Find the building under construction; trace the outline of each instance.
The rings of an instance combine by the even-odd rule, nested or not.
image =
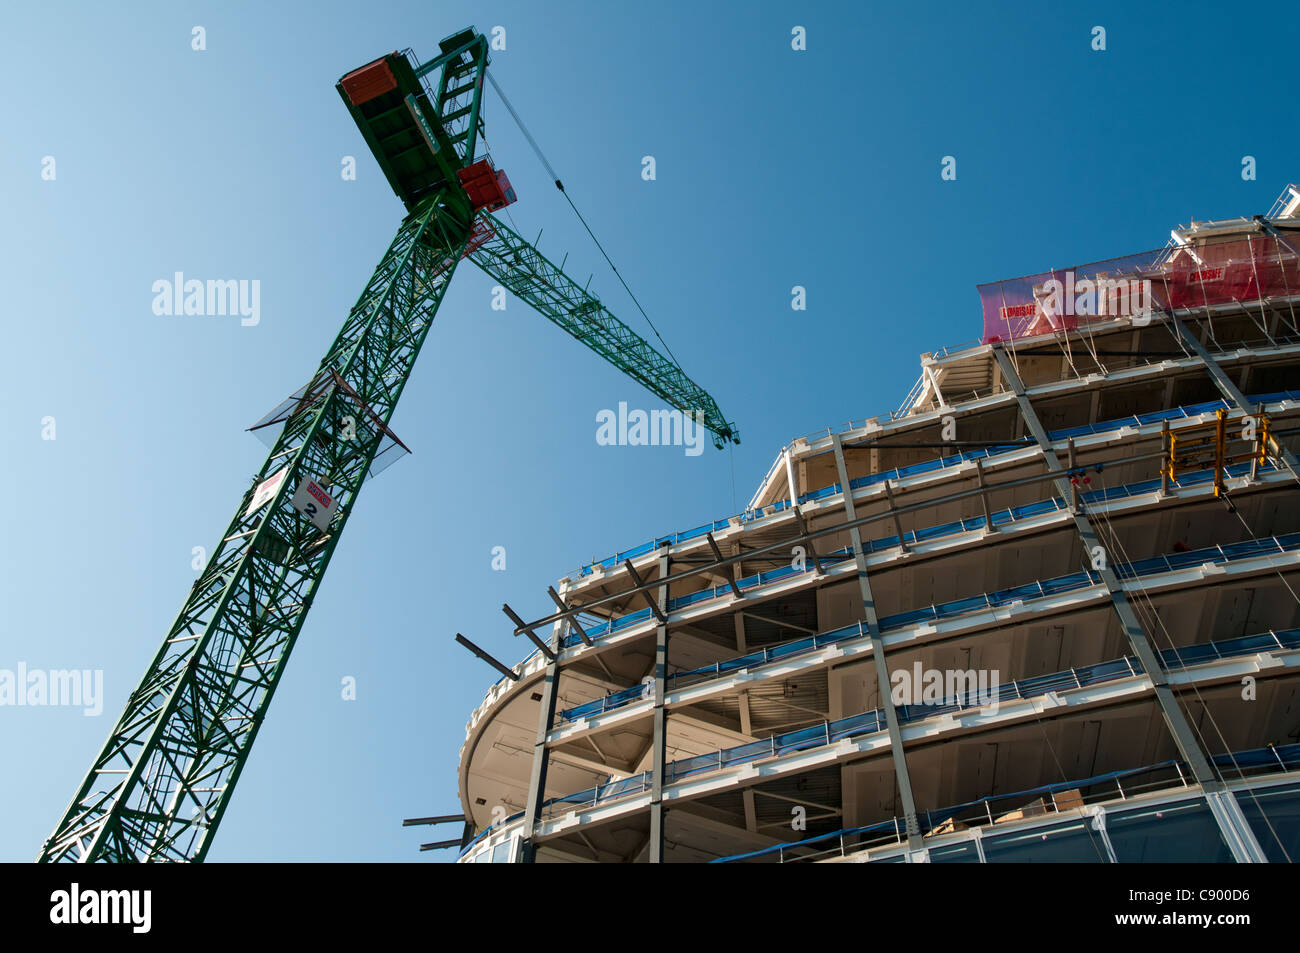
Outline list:
[[[555,612],[532,621],[507,612],[538,649],[494,684],[470,720],[459,766],[459,792],[469,826],[462,862],[700,862],[1292,861],[1300,851],[1300,463],[1300,189],[1292,185],[1267,215],[1179,227],[1161,250],[979,287],[985,331],[979,342],[922,356],[921,379],[896,412],[797,438],[779,453],[744,513],[648,542],[566,575],[550,593]]]

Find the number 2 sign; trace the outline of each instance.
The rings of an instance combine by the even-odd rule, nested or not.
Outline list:
[[[328,531],[330,522],[336,509],[336,500],[327,493],[310,477],[306,477],[300,484],[292,500],[292,505],[301,513],[308,518],[323,532]]]

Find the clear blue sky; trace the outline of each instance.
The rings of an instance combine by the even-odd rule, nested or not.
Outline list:
[[[392,425],[414,453],[369,483],[332,564],[209,858],[213,860],[413,860],[426,830],[402,830],[403,816],[458,812],[456,765],[466,721],[495,676],[450,640],[460,630],[512,662],[526,654],[498,608],[504,600],[531,617],[549,611],[544,587],[591,558],[737,511],[790,437],[895,408],[918,374],[917,354],[979,336],[977,283],[1160,246],[1178,222],[1264,212],[1287,181],[1300,179],[1292,61],[1281,54],[1300,22],[1295,4],[1002,5],[996,15],[956,3],[548,3],[26,4],[7,9],[0,45],[5,134],[0,156],[0,267],[6,297],[0,383],[4,557],[0,583],[0,669],[103,669],[105,712],[0,706],[0,860],[31,860],[70,799],[194,580],[192,547],[212,548],[266,451],[245,428],[310,376],[400,221],[401,210],[333,89],[340,75],[396,47],[431,55],[439,39],[466,26],[506,28],[507,50],[494,54],[494,71],[682,363],[741,427],[742,447],[688,458],[679,448],[597,447],[595,415],[601,408],[657,406],[652,398],[521,303],[491,311],[489,279],[466,264],[457,274]],[[585,280],[635,329],[645,328],[495,97],[488,96],[487,137],[520,196],[511,211],[521,230]],[[260,279],[262,320],[154,315],[152,283],[180,271],[191,277]],[[808,311],[791,311],[791,286],[806,286]],[[942,156],[957,158],[957,181],[940,181]],[[792,26],[807,27],[807,51],[791,51]],[[340,700],[340,679],[357,678],[357,701]],[[357,156],[357,181],[341,179],[341,158]],[[495,545],[507,547],[507,572],[491,571]],[[657,159],[657,181],[641,180],[643,155]],[[1106,51],[1090,50],[1094,25],[1106,27]],[[1256,157],[1258,181],[1241,178],[1245,155]],[[206,28],[206,51],[191,50],[193,26]],[[42,180],[42,157],[54,156],[56,179]],[[56,440],[42,440],[44,417],[56,418]]]

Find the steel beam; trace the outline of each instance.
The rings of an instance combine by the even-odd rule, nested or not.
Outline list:
[[[549,749],[547,740],[554,726],[559,675],[559,665],[556,651],[547,655],[550,660],[544,673],[539,711],[538,727],[534,745],[528,792],[523,821],[524,837],[519,857],[522,863],[533,863],[536,859],[536,838],[541,822],[541,812],[549,766]],[[565,623],[562,619],[553,623],[551,641],[557,651],[562,646]]]
[[[716,561],[711,565],[687,574],[693,575],[697,572],[704,572],[711,568],[728,566],[728,560],[724,559],[711,532],[708,532],[706,538]],[[729,586],[737,599],[745,599],[744,595],[738,586],[734,574],[728,573],[726,577]]]
[[[520,680],[520,674],[507,667],[492,655],[458,632],[454,640],[463,646],[476,656],[494,668],[504,676],[514,681]]]
[[[903,529],[891,486],[889,480],[884,480],[884,486],[887,500],[890,512],[892,513],[895,530],[901,552],[906,555],[911,551],[906,542]]]
[[[569,623],[578,634],[583,643],[589,647],[595,645],[578,621],[575,615],[567,615],[567,619]],[[570,607],[566,603],[559,595],[553,586],[548,586],[548,594],[556,605],[562,611],[568,611]]]
[[[857,518],[840,435],[835,433],[832,437],[832,445],[847,518],[851,526],[850,537],[857,569],[857,576],[865,616],[863,624],[871,642],[881,706],[885,713],[895,774],[904,810],[906,830],[910,847],[918,850],[923,844],[896,709],[892,701],[891,684],[879,623],[879,619],[870,585],[865,552],[858,527],[852,524]]]
[[[546,644],[534,631],[537,626],[530,626],[509,607],[507,603],[502,605],[503,611],[517,627],[515,631],[516,635],[520,633],[525,634],[549,660],[554,661],[556,657],[556,651]]]
[[[991,533],[999,532],[998,528],[995,526],[991,510],[983,468],[983,459],[975,459],[977,483],[983,512],[985,517],[987,530]]]
[[[462,823],[466,820],[463,814],[456,814],[454,815],[447,815],[404,819],[402,823],[402,827],[415,826],[434,825],[453,822]]]
[[[457,848],[461,846],[461,838],[455,838],[446,840],[422,844],[418,847],[420,851],[425,851],[452,848]]]
[[[635,583],[632,592],[641,594],[654,615],[662,623],[666,623],[667,619],[665,611],[667,606],[662,599],[658,601],[650,595],[649,588],[637,571],[629,559],[624,559],[624,567]],[[661,573],[661,579],[666,578],[667,573],[665,569]],[[661,570],[666,561],[661,557]]]

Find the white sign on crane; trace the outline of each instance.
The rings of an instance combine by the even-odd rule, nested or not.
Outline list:
[[[301,513],[306,516],[323,532],[328,531],[330,522],[336,510],[337,501],[329,494],[325,492],[313,478],[305,477],[299,486],[292,500],[293,506]]]
[[[268,501],[273,498],[286,477],[288,471],[288,467],[282,467],[259,484],[245,513],[245,517],[250,516]]]

